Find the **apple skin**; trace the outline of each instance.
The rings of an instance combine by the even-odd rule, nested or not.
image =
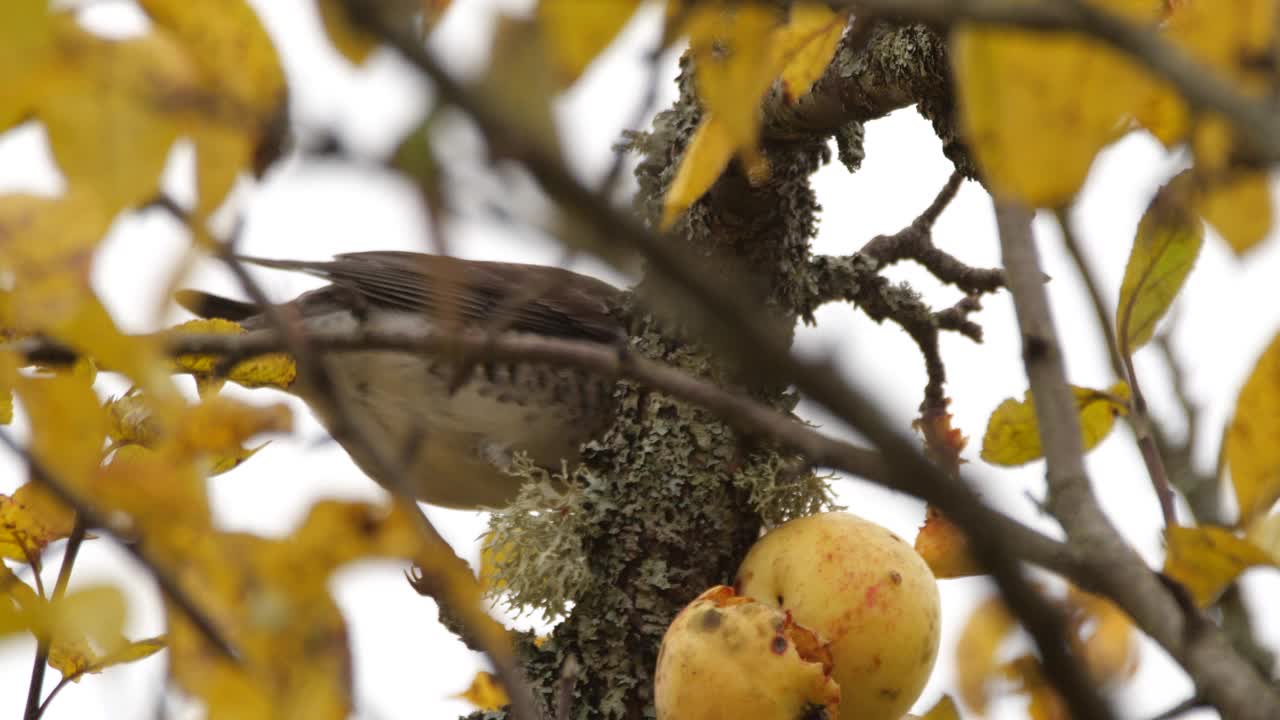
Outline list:
[[[900,720],[915,701],[928,680],[936,658],[940,636],[940,605],[937,584],[928,566],[909,544],[883,527],[849,513],[831,512],[801,518],[787,523],[768,533],[752,547],[739,569],[735,586],[739,593],[787,611],[798,624],[813,631],[830,643],[834,666],[833,674],[842,691],[840,720]]]
[[[772,607],[738,595],[729,586],[715,586],[703,593],[679,613],[668,628],[661,645],[654,678],[655,707],[658,720],[811,720],[837,717],[841,691],[831,677],[831,656],[827,645],[812,632],[795,624],[788,615]]]

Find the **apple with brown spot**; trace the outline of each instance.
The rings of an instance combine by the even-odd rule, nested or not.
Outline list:
[[[940,604],[936,582],[928,566],[909,544],[883,527],[846,512],[830,512],[793,520],[767,534],[753,546],[740,567],[735,585],[739,593],[785,610],[798,624],[813,631],[830,643],[834,666],[833,675],[841,689],[840,720],[898,720],[909,709],[924,688],[935,662],[940,636]]]
[[[816,720],[836,718],[841,692],[831,677],[831,655],[826,643],[812,632],[795,624],[785,612],[737,594],[729,586],[716,586],[703,593],[678,614],[666,632],[659,652],[654,681],[656,711],[658,720]]]

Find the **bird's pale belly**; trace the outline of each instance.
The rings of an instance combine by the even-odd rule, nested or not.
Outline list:
[[[581,371],[524,364],[490,364],[472,368],[466,381],[450,393],[455,366],[446,361],[396,352],[363,352],[332,355],[329,365],[337,396],[348,416],[396,467],[405,468],[409,484],[420,501],[453,508],[500,507],[513,500],[521,481],[505,472],[514,454],[523,451],[538,465],[558,471],[562,461],[576,463],[580,445],[602,429],[611,416],[611,385]],[[359,467],[376,481],[391,489],[395,479],[381,476],[371,458],[347,438],[338,437]],[[314,408],[319,407],[305,391],[298,394]],[[332,417],[319,418],[333,430]]]

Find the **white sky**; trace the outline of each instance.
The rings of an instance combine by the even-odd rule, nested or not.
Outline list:
[[[466,704],[448,697],[466,687],[481,661],[438,625],[434,606],[411,591],[393,563],[366,563],[337,574],[332,587],[351,627],[358,718],[450,718],[470,711]],[[410,190],[383,172],[291,158],[236,197],[247,219],[244,253],[273,257],[322,258],[345,250],[428,249],[423,222]],[[1280,275],[1280,244],[1273,238],[1241,264],[1215,236],[1209,240],[1178,304],[1174,347],[1183,355],[1192,396],[1204,406],[1200,463],[1211,468],[1235,394],[1260,351],[1280,326],[1274,279]],[[379,53],[362,69],[353,68],[326,45],[308,0],[252,0],[278,44],[291,85],[293,120],[303,132],[334,130],[357,152],[374,157],[388,150],[424,109],[427,96],[414,73],[389,54]],[[833,163],[814,177],[824,211],[815,252],[847,255],[876,234],[899,230],[926,205],[951,171],[928,124],[909,109],[867,126],[867,161],[855,176]],[[215,512],[223,528],[285,535],[318,497],[377,498],[383,493],[363,476],[296,401],[296,432],[278,439],[244,466],[209,483]],[[1043,495],[1043,464],[1012,471],[990,468],[976,458],[987,415],[1003,399],[1026,390],[1011,303],[1000,294],[976,318],[987,331],[983,347],[949,334],[942,345],[956,425],[971,437],[968,467],[988,498],[1006,511],[1051,530],[1030,500]],[[1113,304],[1137,220],[1151,194],[1181,163],[1148,138],[1133,136],[1101,155],[1079,205],[1078,224]],[[921,358],[909,338],[894,327],[879,327],[848,306],[830,305],[818,312],[819,327],[801,329],[798,346],[805,352],[830,354],[860,386],[872,388],[904,430],[916,413],[925,379]],[[656,36],[651,12],[563,99],[559,120],[572,167],[595,178],[611,160],[609,148],[632,113],[644,80],[642,55]],[[127,330],[154,330],[164,283],[188,242],[177,223],[153,213],[120,220],[98,256],[94,278],[101,295]],[[1122,427],[1087,459],[1102,504],[1150,563],[1162,562],[1159,511],[1130,433]],[[1072,382],[1103,388],[1113,382],[1080,285],[1049,221],[1036,226]],[[164,654],[67,687],[51,706],[48,718],[154,718],[165,663]],[[71,586],[109,582],[125,587],[131,602],[128,635],[139,638],[163,632],[159,598],[145,575],[108,540],[85,544]],[[450,224],[452,252],[466,257],[555,264],[562,252],[539,234],[476,213]],[[967,183],[936,228],[939,245],[974,265],[997,265],[1000,259],[989,202],[977,185]],[[492,7],[528,7],[525,0],[458,0],[434,36],[435,49],[460,74],[483,68]],[[1157,647],[1148,642],[1135,680],[1116,695],[1124,717],[1147,717],[1186,698],[1191,686]],[[0,136],[0,191],[59,191],[40,129],[28,126]],[[954,685],[953,644],[971,607],[991,590],[983,579],[940,582],[944,608],[942,651],[933,677],[917,707],[926,708]],[[837,481],[842,504],[910,539],[922,520],[923,504],[859,481]],[[22,714],[34,643],[25,638],[0,641],[0,717]],[[459,551],[474,561],[485,515],[429,508],[428,513]],[[460,182],[476,207],[505,198],[518,209],[534,206],[527,185],[469,176]],[[1138,370],[1156,414],[1176,417],[1172,399],[1161,387],[1167,376],[1153,350],[1138,353]],[[89,16],[96,26],[124,32],[143,28],[129,2],[97,3]],[[482,168],[483,146],[459,123],[440,152],[468,166]],[[892,278],[910,280],[941,308],[958,297],[911,266],[890,270]],[[233,293],[237,287],[214,262],[206,262],[185,282],[188,286]],[[312,284],[308,279],[270,271],[258,275],[269,292],[282,300]],[[171,164],[168,185],[179,196],[190,193],[190,154],[178,151]],[[1280,589],[1274,571],[1252,571],[1247,579],[1253,605]],[[0,492],[11,492],[25,476],[12,457],[0,455]],[[597,262],[582,259],[571,267],[623,285],[628,281]],[[1280,618],[1257,615],[1263,637],[1272,648],[1280,645]],[[806,403],[799,411],[836,435],[848,433]],[[994,717],[1025,717],[1017,700],[997,705]],[[263,404],[285,398],[270,390],[242,394]],[[673,87],[664,81],[661,108],[669,103]],[[674,77],[674,59],[668,56],[663,77]],[[45,570],[51,584],[58,562]],[[183,319],[170,309],[164,322]]]

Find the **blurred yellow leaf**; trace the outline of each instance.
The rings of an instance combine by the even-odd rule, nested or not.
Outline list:
[[[1280,513],[1267,516],[1259,516],[1249,523],[1245,531],[1245,536],[1248,541],[1269,555],[1273,564],[1280,565]]]
[[[1247,525],[1256,517],[1267,512],[1280,495],[1280,335],[1277,335],[1263,352],[1237,398],[1234,416],[1226,432],[1223,451],[1226,465],[1230,473],[1239,509],[1238,526]]]
[[[955,651],[958,694],[965,704],[979,714],[984,713],[990,698],[989,683],[1001,675],[1001,664],[998,660],[997,654],[1006,637],[1016,628],[1016,621],[998,596],[986,600],[974,610],[967,620],[958,640]]]
[[[245,169],[259,170],[279,152],[279,136],[288,96],[285,78],[274,46],[253,9],[245,0],[223,0],[214,4],[184,0],[139,0],[140,5],[157,26],[171,32],[201,71],[208,85],[218,94],[219,102],[214,110],[220,123],[201,123],[192,134],[197,148],[197,203],[194,216],[199,223],[218,207],[238,174]]]
[[[962,720],[961,716],[954,700],[948,695],[943,695],[933,707],[926,712],[924,716],[919,716],[919,720]]]
[[[91,192],[70,192],[59,199],[16,194],[0,195],[0,267],[12,273],[11,310],[15,333],[47,335],[162,394],[167,390],[167,377],[157,372],[163,368],[157,348],[145,341],[124,336],[91,290],[89,279],[91,259],[113,216]]]
[[[109,436],[115,446],[133,444],[173,454],[175,461],[188,462],[203,457],[209,475],[216,475],[234,468],[262,448],[242,448],[243,442],[252,436],[265,432],[288,432],[291,428],[291,415],[287,406],[282,404],[260,407],[247,404],[215,394],[203,396],[201,402],[175,414],[171,423],[172,428],[167,428],[146,395],[139,392],[130,392],[124,396],[110,400],[106,406],[109,422]],[[167,431],[176,427],[176,433]]]
[[[412,558],[421,544],[412,519],[399,510],[361,503],[326,501],[315,504],[302,524],[286,538],[274,540],[243,534],[222,534],[217,545],[184,568],[184,579],[232,635],[245,660],[236,665],[213,653],[180,613],[170,612],[172,673],[180,686],[207,704],[210,716],[253,720],[286,717],[341,720],[351,713],[350,653],[344,620],[328,592],[329,575],[346,562],[372,557]]]
[[[1268,554],[1245,539],[1238,537],[1225,528],[1210,526],[1195,527],[1171,527],[1166,529],[1167,553],[1163,573],[1187,587],[1198,607],[1206,607],[1214,602],[1221,593],[1238,575],[1251,566],[1272,564]]]
[[[1070,629],[1074,655],[1081,660],[1095,683],[1104,686],[1128,679],[1136,671],[1139,659],[1140,649],[1132,620],[1113,603],[1105,598],[1070,587],[1067,600],[1070,611]]]
[[[926,518],[915,539],[914,547],[929,566],[935,577],[942,579],[965,577],[984,574],[985,570],[972,555],[967,536],[939,510],[929,504],[926,509]]]
[[[690,11],[686,25],[690,38],[690,52],[695,64],[695,86],[705,112],[716,118],[732,146],[750,166],[759,155],[760,102],[779,72],[772,43],[774,31],[780,27],[782,18],[775,8],[755,4],[735,5],[710,4],[694,6]]]
[[[24,117],[32,110],[37,98],[45,91],[47,69],[53,48],[48,0],[7,0],[0,4],[0,131],[6,130]]]
[[[1102,43],[1067,33],[1035,33],[962,24],[952,35],[951,56],[966,139],[987,181],[997,195],[1014,198],[1036,207],[1055,207],[1066,203],[1080,188],[1098,151],[1121,135],[1125,116],[1150,84],[1144,73],[1121,54]],[[1091,0],[1092,4],[1143,24],[1154,20],[1161,3],[1157,0]]]
[[[296,378],[296,365],[292,359],[283,353],[272,353],[251,358],[241,361],[227,371],[226,378],[245,387],[272,387],[286,390]],[[201,319],[186,322],[171,329],[170,333],[205,334],[241,334],[245,332],[236,322],[220,319]],[[210,355],[181,355],[174,358],[173,367],[176,372],[190,373],[199,378],[208,378],[212,372],[220,367],[222,357]]]
[[[493,675],[489,672],[481,671],[476,674],[470,686],[465,690],[453,697],[470,702],[481,710],[499,710],[510,702],[504,690]]]
[[[97,195],[110,215],[155,197],[170,148],[202,102],[208,101],[197,70],[181,47],[167,34],[155,32],[126,40],[108,40],[79,29],[62,33],[61,41],[63,62],[56,91],[47,92],[38,104],[37,115],[44,123],[55,160],[72,188]]]
[[[1154,334],[1156,325],[1168,310],[1196,261],[1203,241],[1204,229],[1200,217],[1196,214],[1193,200],[1192,175],[1184,171],[1158,191],[1140,221],[1122,283],[1115,321],[1117,337],[1122,354],[1130,354],[1148,342]]]
[[[92,388],[92,377],[66,373],[45,377],[19,377],[16,387],[19,399],[30,420],[31,430],[30,451],[53,476],[74,489],[84,489],[97,471],[104,451],[107,423],[105,415]]]
[[[0,351],[0,425],[6,425],[11,423],[13,419],[13,400],[12,391],[17,369],[17,361],[12,353],[5,351]],[[0,310],[0,340],[4,336],[5,314]]]
[[[1038,658],[1029,654],[1024,654],[1003,665],[1001,669],[1004,676],[1015,683],[1014,692],[1026,695],[1029,699],[1028,716],[1033,720],[1071,720],[1063,701],[1046,677]]]
[[[537,19],[562,85],[567,86],[575,82],[589,64],[606,49],[632,16],[641,0],[593,0],[587,3],[580,0],[540,0],[537,9]]]
[[[12,496],[0,495],[0,556],[25,563],[40,556],[41,552],[53,541],[69,536],[74,524],[74,515],[71,509],[62,504],[47,490],[35,482],[27,482],[17,488]]]
[[[1198,62],[1208,66],[1222,76],[1234,81],[1238,90],[1246,94],[1259,96],[1269,92],[1273,70],[1258,60],[1268,55],[1276,33],[1278,5],[1274,0],[1185,0],[1172,5],[1168,18],[1161,28],[1168,40]],[[1168,146],[1183,141],[1193,129],[1193,118],[1185,102],[1176,91],[1158,81],[1138,112],[1138,120]],[[1208,143],[1203,136],[1195,139],[1197,163],[1203,167],[1219,169],[1225,165],[1234,142],[1228,126],[1216,115],[1206,115],[1194,120],[1198,126],[1213,124],[1217,126],[1212,132],[1219,137]]]
[[[989,463],[1007,466],[1019,465],[1041,458],[1042,452],[1033,399],[1028,389],[1021,401],[1006,398],[991,414],[983,440],[981,457]],[[1126,383],[1119,382],[1104,391],[1075,386],[1071,386],[1080,422],[1084,450],[1091,450],[1109,434],[1114,425],[1115,417],[1126,414],[1130,392]]]
[[[536,21],[514,18],[504,15],[499,17],[490,50],[489,64],[480,84],[486,98],[508,117],[519,118],[526,137],[548,152],[558,155],[560,144],[551,102],[558,89],[546,39],[538,30]],[[494,153],[502,152],[504,148],[494,147]]]
[[[123,595],[118,588],[102,586],[86,588],[72,592],[52,603],[27,592],[15,593],[11,574],[6,568],[0,575],[0,588],[18,603],[0,602],[0,634],[25,630],[38,637],[50,637],[54,645],[63,644],[61,661],[69,666],[77,663],[75,646],[85,647],[87,642],[110,653],[125,644],[121,631],[124,623],[126,607]]]
[[[500,577],[501,568],[513,561],[517,548],[512,542],[505,543],[498,547],[494,547],[492,543],[492,531],[487,531],[481,538],[481,551],[478,581],[486,593],[497,593],[502,591],[507,585],[506,581]]]
[[[165,641],[163,636],[136,641],[128,642],[108,653],[100,654],[85,646],[61,645],[56,642],[50,647],[49,665],[62,672],[65,679],[77,682],[86,674],[97,674],[108,668],[144,659],[165,648]]]
[[[704,117],[689,143],[680,161],[679,169],[664,198],[663,216],[661,226],[665,229],[670,227],[678,217],[703,195],[720,176],[735,151],[733,141],[715,117],[709,115]]]
[[[261,118],[274,114],[286,95],[285,78],[274,46],[252,7],[244,0],[221,0],[217,3],[192,3],[185,0],[138,0],[139,4],[156,25],[172,32],[215,86]]]
[[[1273,202],[1268,175],[1264,172],[1249,172],[1236,175],[1221,182],[1214,183],[1204,190],[1199,206],[1206,221],[1214,227],[1237,255],[1243,255],[1266,237],[1273,224]]]
[[[774,42],[775,50],[781,57],[781,88],[788,101],[794,101],[806,95],[831,62],[849,19],[848,12],[837,13],[828,7],[820,4],[801,3],[793,5],[787,24],[778,32]]]

